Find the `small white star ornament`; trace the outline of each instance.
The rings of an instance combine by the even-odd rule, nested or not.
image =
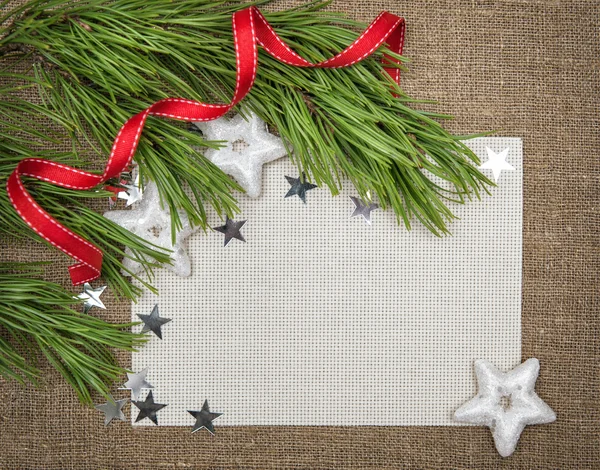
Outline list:
[[[513,171],[516,169],[506,161],[508,156],[509,148],[504,149],[501,153],[496,153],[486,146],[486,151],[488,155],[488,159],[486,162],[479,166],[479,169],[488,169],[492,170],[493,176],[496,183],[497,183],[500,177],[502,170]]]
[[[226,141],[226,145],[218,149],[207,149],[204,154],[209,160],[226,173],[233,177],[246,192],[249,197],[254,198],[260,196],[262,183],[262,166],[287,155],[287,151],[281,139],[269,133],[265,123],[253,113],[249,112],[247,121],[239,114],[231,119],[223,118],[211,121],[194,123],[202,132],[206,140],[219,141]]]
[[[144,199],[132,210],[125,210],[111,211],[104,213],[105,217],[151,243],[165,249],[173,251],[170,255],[172,264],[164,266],[179,276],[188,277],[191,273],[191,264],[185,248],[185,239],[197,230],[192,227],[187,217],[183,211],[179,212],[182,228],[176,235],[175,244],[172,243],[171,230],[171,217],[169,207],[161,208],[160,196],[156,184],[152,182],[145,186]],[[122,261],[125,268],[136,274],[143,270],[142,264],[131,258],[133,254],[130,249],[126,249],[126,258]]]
[[[534,390],[539,371],[539,361],[533,357],[506,373],[501,372],[489,362],[484,360],[475,361],[475,369],[478,386],[478,394],[455,412],[455,420],[478,425],[488,426],[492,432],[497,450],[502,457],[508,457],[514,452],[520,436],[526,425],[545,424],[555,421],[556,416],[552,409],[536,394]]]

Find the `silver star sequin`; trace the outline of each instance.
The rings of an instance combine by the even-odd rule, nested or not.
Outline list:
[[[137,400],[142,389],[154,389],[153,385],[148,382],[146,378],[148,372],[148,368],[146,368],[141,371],[137,373],[127,373],[128,379],[126,383],[124,383],[121,389],[129,389],[132,393],[133,399]]]
[[[208,402],[206,399],[200,411],[188,411],[196,420],[192,430],[192,433],[204,428],[210,433],[214,436],[214,429],[212,421],[222,415],[224,413],[218,413],[210,412]]]
[[[122,185],[127,191],[122,191],[117,194],[117,198],[126,200],[126,207],[127,207],[138,201],[142,200],[142,191],[140,187],[133,185],[128,185],[124,184],[126,185]]]
[[[107,286],[103,286],[95,289],[88,283],[84,283],[83,292],[76,297],[85,301],[83,305],[83,313],[86,314],[94,307],[97,307],[103,309],[107,309],[103,303],[100,299],[100,295],[103,293]]]
[[[136,418],[135,422],[138,422],[143,419],[146,418],[150,419],[155,425],[158,425],[157,416],[157,412],[169,405],[156,403],[155,404],[152,391],[150,391],[148,395],[144,401],[132,401],[132,404],[136,406],[140,410]]]
[[[125,421],[126,419],[122,411],[123,406],[127,403],[128,399],[116,400],[111,396],[109,394],[109,400],[103,404],[95,405],[95,408],[105,414],[104,425],[108,426],[113,419]]]
[[[217,231],[225,235],[224,242],[224,246],[227,246],[232,239],[235,238],[243,242],[245,242],[244,238],[240,231],[247,221],[245,220],[237,222],[227,217],[226,220],[225,225],[213,228]]]
[[[350,217],[362,216],[366,223],[371,224],[371,212],[379,208],[378,204],[370,203],[366,204],[358,198],[350,196],[350,198],[354,204],[355,208],[353,212]]]
[[[306,204],[306,195],[307,191],[317,188],[317,185],[312,184],[306,182],[306,175],[303,173],[301,177],[297,178],[293,178],[288,176],[285,176],[286,179],[291,186],[288,192],[284,197],[287,198],[296,195]]]
[[[138,314],[137,316],[144,322],[144,326],[141,333],[145,333],[151,331],[157,335],[162,340],[162,335],[161,326],[171,321],[171,319],[160,317],[158,309],[158,304],[156,304],[152,310],[150,315],[144,315]]]

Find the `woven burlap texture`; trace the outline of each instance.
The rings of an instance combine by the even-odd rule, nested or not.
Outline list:
[[[596,0],[452,0],[360,1],[335,1],[332,7],[364,21],[372,18],[383,8],[406,17],[408,25],[406,54],[413,61],[403,79],[403,87],[414,96],[440,100],[440,109],[456,116],[447,126],[455,132],[465,133],[496,129],[498,134],[524,138],[524,192],[522,357],[538,357],[542,368],[536,391],[558,414],[555,424],[526,428],[515,454],[506,460],[497,455],[488,429],[475,427],[262,427],[220,428],[214,438],[204,433],[191,434],[187,428],[131,428],[127,422],[104,427],[98,412],[80,405],[66,383],[46,366],[43,389],[0,383],[0,467],[9,469],[176,468],[260,469],[423,468],[600,468],[600,402],[599,273],[599,228],[600,76],[600,13]],[[1,259],[46,259],[57,263],[47,276],[66,284],[67,258],[40,245],[2,240]],[[108,310],[94,313],[114,321],[129,321],[129,302],[104,297]],[[298,3],[278,2],[278,8]]]

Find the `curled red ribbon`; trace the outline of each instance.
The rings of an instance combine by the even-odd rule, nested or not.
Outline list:
[[[68,269],[74,286],[99,278],[101,271],[103,255],[100,249],[67,228],[54,219],[35,202],[23,184],[21,177],[27,176],[63,187],[78,190],[89,190],[120,174],[128,167],[135,153],[147,117],[151,115],[187,121],[209,121],[221,117],[243,99],[253,86],[258,64],[257,45],[261,45],[270,55],[284,63],[297,67],[338,68],[350,66],[368,57],[386,41],[390,51],[401,54],[404,42],[405,24],[404,19],[383,11],[352,44],[334,57],[316,64],[307,61],[293,51],[283,42],[256,7],[250,7],[233,14],[232,21],[237,70],[236,87],[230,104],[211,104],[176,98],[163,99],[128,120],[120,129],[115,139],[107,165],[102,175],[86,172],[47,160],[31,158],[22,160],[7,180],[8,197],[21,218],[40,236],[79,262]],[[396,67],[388,67],[385,71],[398,83],[400,70]],[[397,59],[384,55],[383,64],[398,63]]]

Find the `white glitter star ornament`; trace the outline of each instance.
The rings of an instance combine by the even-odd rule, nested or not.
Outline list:
[[[248,112],[248,122],[239,114],[231,119],[223,118],[207,122],[198,122],[194,123],[202,132],[205,139],[213,141],[226,141],[226,145],[218,149],[207,149],[204,154],[207,158],[222,170],[233,177],[246,192],[249,197],[255,198],[260,195],[262,183],[262,166],[287,155],[287,151],[281,139],[269,133],[265,123],[253,113]]]
[[[185,239],[196,231],[197,227],[192,227],[187,217],[183,211],[179,212],[182,228],[176,235],[176,239],[173,245],[171,235],[171,219],[169,207],[161,208],[159,192],[155,183],[151,182],[145,186],[144,197],[142,201],[137,204],[133,210],[124,210],[105,212],[104,216],[124,228],[155,245],[173,252],[170,255],[172,264],[164,266],[181,277],[188,277],[191,273],[191,265],[190,260],[185,250]],[[122,261],[125,268],[136,274],[143,270],[143,266],[138,262],[130,258],[134,255],[130,249],[126,249],[126,258]]]
[[[539,371],[539,361],[532,357],[507,373],[502,372],[489,362],[484,360],[475,361],[475,369],[478,385],[478,394],[455,412],[455,419],[459,421],[479,425],[488,426],[492,432],[496,447],[500,455],[504,457],[510,456],[514,452],[520,436],[526,425],[545,424],[555,421],[556,416],[552,409],[536,394],[534,390]]]
[[[506,161],[508,156],[509,148],[504,149],[501,153],[496,153],[490,149],[491,148],[486,147],[486,151],[488,155],[488,159],[486,162],[479,166],[479,169],[488,169],[492,170],[493,176],[496,183],[497,183],[500,177],[502,170],[513,171],[516,169]]]

